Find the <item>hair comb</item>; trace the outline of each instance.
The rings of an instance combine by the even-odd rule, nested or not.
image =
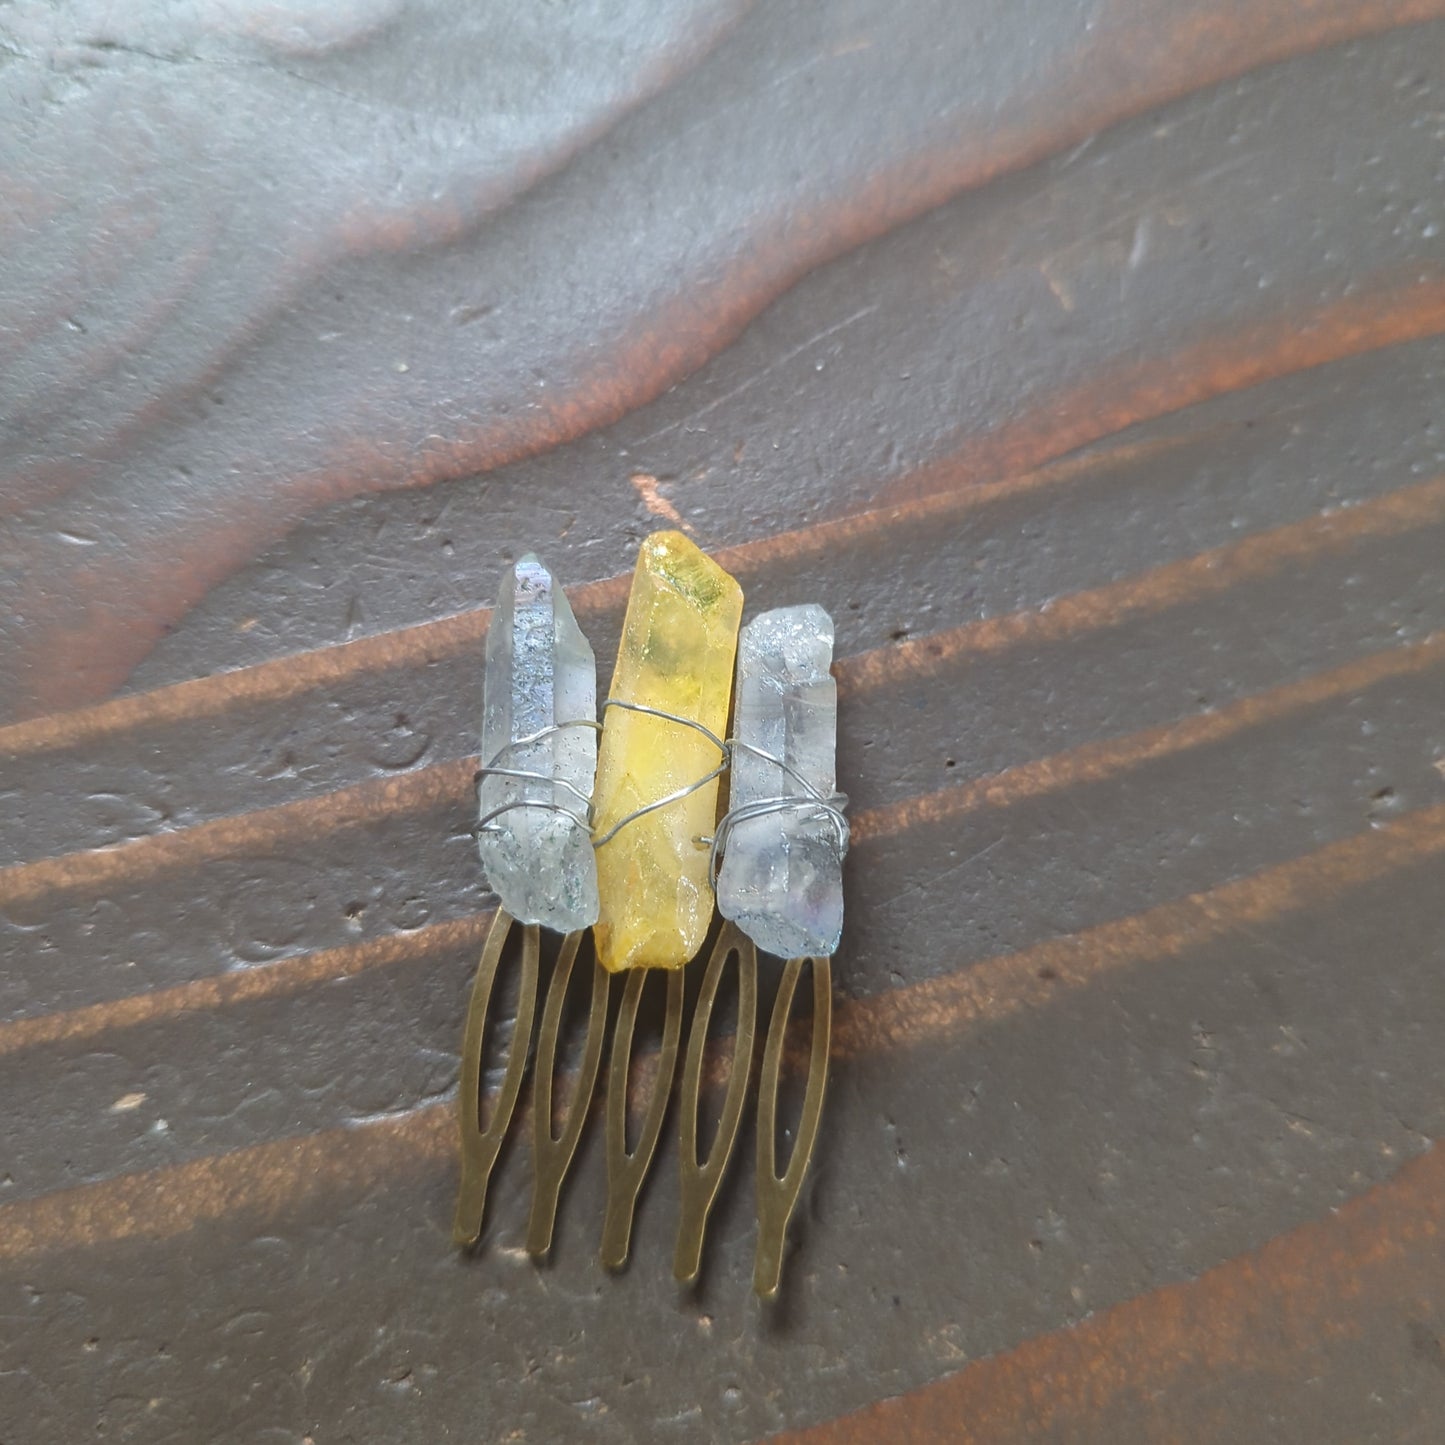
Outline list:
[[[595,657],[552,573],[530,553],[506,574],[487,638],[476,836],[487,879],[500,904],[482,952],[467,1013],[458,1099],[463,1165],[453,1238],[470,1247],[481,1237],[488,1185],[531,1063],[533,1190],[526,1249],[539,1260],[550,1252],[562,1185],[580,1140],[607,1053],[604,1113],[607,1195],[599,1257],[612,1270],[627,1262],[637,1201],[653,1160],[674,1088],[679,1099],[680,1211],[673,1274],[685,1283],[699,1275],[708,1219],[736,1148],[752,1075],[761,988],[759,953],[778,961],[757,1097],[757,1293],[770,1298],[779,1287],[787,1232],[819,1133],[831,1032],[831,962],[842,928],[842,862],[849,841],[844,798],[835,788],[836,687],[830,674],[834,630],[827,612],[813,604],[766,611],[740,629],[744,598],[736,580],[680,533],[663,531],[645,539],[636,564],[612,686],[598,718]],[[779,1100],[789,1022],[805,968],[812,983],[811,1038],[802,1106],[789,1162],[778,1170]],[[711,1018],[731,965],[736,978],[737,1020],[718,1119],[706,1159],[698,1156]],[[520,990],[506,1060],[483,1125],[487,1022],[507,941],[520,928]],[[563,1009],[587,928],[595,952],[586,1036],[561,1118],[554,1110]],[[666,996],[657,1051],[634,1061],[634,1039],[645,988],[660,973]],[[715,906],[724,919],[687,1017],[684,972],[707,943]],[[561,935],[537,1027],[544,929]],[[626,975],[619,1004],[611,1006],[612,975]],[[728,808],[717,816],[723,779],[729,784]]]

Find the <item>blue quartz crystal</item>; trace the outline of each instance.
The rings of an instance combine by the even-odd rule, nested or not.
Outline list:
[[[562,722],[596,722],[596,659],[553,575],[534,554],[526,554],[504,575],[486,641],[481,764],[539,775],[535,778],[484,775],[479,788],[480,817],[512,804],[478,833],[479,849],[488,881],[504,909],[518,920],[567,932],[594,924],[598,914],[597,871],[585,813],[596,770],[597,734],[591,726],[565,726],[531,742],[518,742]]]
[[[718,908],[763,950],[784,958],[832,955],[838,944],[843,920],[842,857],[846,844],[831,816],[810,802],[801,777],[823,798],[834,795],[837,709],[836,685],[830,673],[834,636],[833,621],[823,608],[811,604],[766,611],[743,627],[738,650],[734,735],[737,740],[730,776],[729,809],[736,819],[728,829],[717,885]],[[796,806],[746,813],[751,806],[782,798],[798,798]],[[781,759],[793,772],[789,773],[769,759]]]

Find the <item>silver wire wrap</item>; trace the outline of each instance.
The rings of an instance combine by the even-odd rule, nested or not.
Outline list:
[[[504,745],[488,764],[478,769],[473,779],[479,803],[482,782],[489,777],[503,777],[537,782],[564,789],[578,799],[582,806],[581,813],[558,802],[522,798],[509,801],[483,815],[473,827],[473,834],[502,831],[494,825],[497,818],[516,809],[538,809],[559,814],[569,819],[590,835],[592,828],[592,807],[590,798],[569,781],[533,770],[502,767],[500,762],[512,750],[539,742],[568,728],[585,727],[601,732],[601,723],[593,720],[573,719],[549,725]]]
[[[720,761],[715,768],[692,782],[624,816],[602,835],[593,839],[594,850],[600,848],[610,841],[622,829],[639,818],[687,797],[721,776],[728,768],[731,758],[729,743],[704,725],[693,719],[647,705],[609,698],[603,704],[602,710],[604,714],[608,708],[616,707],[689,727],[701,734],[720,751]]]
[[[763,749],[734,738],[724,739],[696,720],[643,704],[608,698],[601,710],[616,707],[688,727],[704,736],[720,753],[718,766],[688,784],[622,817],[601,836],[591,838],[594,850],[606,845],[624,828],[643,816],[679,801],[714,781],[730,768],[734,753],[740,749],[775,766],[798,785],[803,792],[760,799],[728,809],[712,835],[695,838],[696,845],[709,848],[709,884],[715,889],[721,859],[733,828],[751,819],[802,809],[828,821],[833,827],[840,861],[849,847],[849,825],[843,811],[848,799],[840,791],[825,795],[791,765]],[[601,732],[602,722],[580,719],[554,723],[505,745],[486,766],[479,768],[473,780],[479,797],[482,782],[488,777],[504,777],[538,782],[565,789],[582,803],[581,812],[555,801],[515,799],[489,811],[473,826],[473,833],[496,832],[495,820],[514,809],[531,808],[560,814],[591,835],[594,817],[592,800],[569,782],[537,771],[503,767],[500,761],[512,750],[533,744],[570,727],[588,727]]]
[[[846,855],[849,844],[849,825],[843,811],[847,801],[846,795],[836,791],[831,794],[824,794],[787,762],[761,748],[734,738],[727,741],[729,761],[738,749],[776,766],[802,789],[803,793],[758,799],[729,809],[711,837],[699,839],[699,843],[709,846],[709,882],[715,891],[721,859],[732,831],[739,824],[755,818],[802,809],[828,821],[833,825],[839,861]]]

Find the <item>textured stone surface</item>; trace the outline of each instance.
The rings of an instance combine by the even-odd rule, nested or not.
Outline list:
[[[527,744],[508,746],[560,722],[596,720],[596,662],[562,589],[542,562],[529,552],[504,574],[487,640],[480,756],[484,764],[545,775],[551,782],[488,774],[479,789],[480,817],[508,804],[513,805],[479,832],[479,849],[489,884],[512,916],[564,932],[589,926],[596,920],[598,907],[596,864],[587,828],[551,808],[515,804],[551,804],[585,818],[585,803],[565,783],[590,798],[596,765],[597,733],[590,727],[567,727]]]
[[[825,798],[835,791],[838,688],[830,673],[834,638],[833,620],[820,605],[807,604],[765,612],[744,626],[739,640],[734,733],[740,744],[733,754],[728,808],[739,811],[772,799],[809,796],[800,778]],[[842,862],[837,827],[828,814],[808,803],[740,818],[731,827],[717,885],[718,910],[741,927],[760,948],[783,957],[832,954],[838,946],[843,916]],[[779,758],[797,777],[771,761]]]
[[[726,727],[742,595],[739,584],[679,532],[661,532],[648,537],[640,550],[609,697],[691,718],[721,737]],[[689,962],[703,943],[713,911],[708,852],[696,839],[712,832],[716,822],[718,784],[714,781],[677,801],[633,821],[597,850],[601,907],[596,932],[599,959],[612,971],[633,967],[677,968]],[[604,720],[596,789],[596,833],[599,838],[624,817],[698,779],[718,765],[719,752],[705,736],[680,723],[612,707]]]
[[[123,687],[101,712],[57,713],[1,740],[0,1095],[0,1436],[10,1445],[528,1441],[749,1443],[885,1397],[899,1402],[822,1440],[1097,1445],[1434,1445],[1445,1413],[1445,1150],[1445,1087],[1445,849],[1417,824],[1445,801],[1445,657],[1423,639],[1445,627],[1441,437],[1444,25],[1366,36],[1419,4],[1065,0],[883,3],[474,7],[353,0],[186,5],[0,6],[4,470],[0,547],[0,706],[7,721]],[[546,1270],[524,1253],[531,1179],[524,1136],[498,1169],[485,1249],[454,1251],[456,1049],[487,921],[472,837],[486,591],[531,546],[563,580],[608,682],[637,544],[669,506],[763,608],[816,599],[837,621],[840,780],[852,799],[832,1088],[780,1306],[755,1308],[752,1151],[723,1185],[697,1293],[673,1285],[678,1130],[665,1129],[626,1274],[604,1278],[594,1262],[607,1181],[598,1131],[584,1137]],[[467,164],[493,128],[581,109],[575,61],[621,95],[620,120],[520,175],[515,203]],[[697,69],[672,62],[702,13],[744,17]],[[909,1393],[961,1370],[942,1409]],[[73,29],[53,62],[34,23]]]

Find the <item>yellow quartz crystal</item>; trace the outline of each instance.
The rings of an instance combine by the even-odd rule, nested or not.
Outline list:
[[[725,733],[743,596],[739,583],[679,532],[660,532],[645,539],[636,565],[610,697],[694,719],[720,737]],[[707,933],[714,906],[707,849],[695,840],[714,831],[719,783],[715,780],[686,797],[630,822],[596,850],[601,913],[594,930],[599,960],[610,972],[637,967],[680,969],[698,952]],[[600,839],[623,817],[697,780],[719,764],[719,750],[694,728],[615,706],[606,710],[594,791],[594,836]]]

